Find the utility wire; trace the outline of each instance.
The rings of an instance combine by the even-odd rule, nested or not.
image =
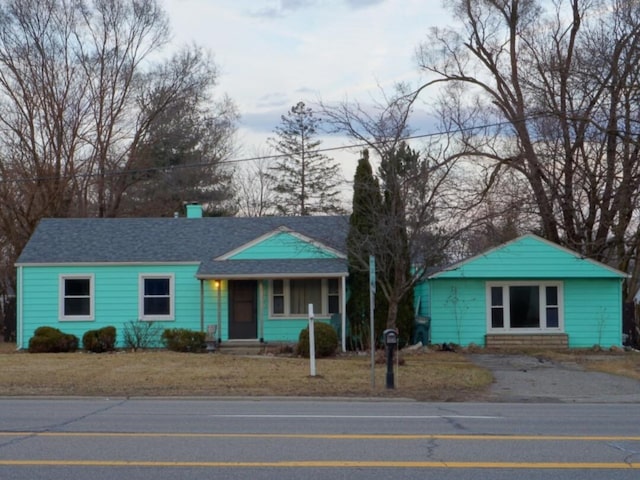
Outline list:
[[[178,170],[235,164],[259,160],[285,158],[291,154],[272,154],[217,161],[216,163],[206,162],[178,165],[165,167],[161,166],[105,172],[103,174],[90,172],[56,176],[49,176],[6,179],[1,179],[0,184],[35,182],[40,182],[76,178],[88,178],[102,176],[106,178],[111,177],[140,174],[163,171],[169,173]],[[492,123],[444,131],[433,132],[403,137],[397,140],[404,141],[421,139],[461,133],[490,128],[494,128],[512,124],[509,120]],[[380,141],[362,142],[357,144],[322,148],[313,151],[316,153],[322,153],[345,150],[359,149],[386,144],[385,140]],[[524,121],[551,115],[549,114],[535,114],[522,119]]]

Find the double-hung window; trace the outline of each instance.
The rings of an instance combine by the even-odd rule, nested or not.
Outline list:
[[[141,275],[139,289],[140,293],[139,304],[139,313],[142,320],[174,320],[174,279],[173,275]]]
[[[327,289],[328,313],[331,314],[340,313],[340,297],[339,280],[335,278],[327,279]]]
[[[560,282],[519,282],[517,283],[491,283],[487,284],[488,324],[489,330],[495,332],[504,331],[515,332],[562,331],[562,310],[561,306],[562,286]]]
[[[278,317],[305,317],[308,313],[308,305],[313,304],[314,315],[325,316],[340,312],[340,297],[339,279],[335,278],[325,279],[308,278],[304,279],[280,279],[271,281],[271,315]]]
[[[94,320],[94,279],[92,275],[64,275],[60,277],[60,320]]]

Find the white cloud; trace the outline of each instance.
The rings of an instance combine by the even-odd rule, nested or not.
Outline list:
[[[222,73],[218,91],[226,93],[236,102],[242,115],[240,141],[263,143],[289,108],[300,100],[312,105],[319,99],[329,102],[351,99],[366,102],[382,88],[389,89],[399,80],[417,84],[420,76],[413,59],[415,50],[430,26],[446,24],[448,20],[435,1],[410,0],[286,0],[257,2],[252,0],[163,0],[175,33],[175,43],[181,44],[194,42],[211,49]],[[358,156],[349,154],[355,163]]]
[[[291,13],[301,9],[313,6],[317,3],[315,0],[281,0],[273,2],[269,2],[269,5],[259,7],[255,10],[251,10],[250,14],[251,16],[268,18],[276,18],[283,17]]]
[[[387,0],[346,0],[345,3],[349,6],[356,9],[370,7],[368,6],[374,5],[385,2]]]
[[[257,100],[257,106],[260,108],[280,108],[287,105],[289,95],[283,92],[275,92],[264,95]]]

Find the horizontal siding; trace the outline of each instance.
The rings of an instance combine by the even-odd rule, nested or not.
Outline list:
[[[201,327],[200,302],[200,282],[195,279],[196,266],[192,265],[179,266],[137,265],[131,266],[64,267],[23,267],[23,328],[22,347],[26,348],[36,328],[40,326],[51,326],[80,337],[87,331],[110,325],[117,328],[118,346],[123,347],[123,336],[125,325],[129,322],[138,320],[139,274],[174,274],[175,284],[175,321],[157,321],[161,328],[185,328],[199,331]],[[94,276],[95,288],[95,316],[93,321],[72,321],[59,319],[59,278],[60,274],[90,274]],[[205,324],[215,323],[217,316],[217,305],[216,296],[210,282],[205,282]],[[226,294],[223,283],[223,305],[226,309]]]
[[[230,259],[239,260],[255,260],[278,259],[305,259],[336,258],[336,255],[313,244],[305,241],[293,235],[282,232],[274,235],[230,257]]]
[[[288,343],[297,342],[301,331],[308,327],[308,318],[271,318],[269,312],[269,292],[268,288],[269,280],[262,280],[262,296],[259,304],[261,307],[259,315],[259,322],[262,322],[262,330],[264,334],[264,339],[269,342],[286,342]],[[316,319],[316,322],[323,322],[327,323],[330,321],[323,319]]]
[[[267,319],[264,326],[265,338],[268,338],[272,342],[297,342],[301,331],[308,327],[308,319]]]
[[[592,261],[570,253],[561,247],[555,246],[534,237],[524,237],[511,243],[461,264],[457,268],[436,274],[437,278],[493,278],[516,279],[588,278],[621,278],[621,274],[602,265]]]
[[[182,328],[206,331],[209,325],[215,325],[217,329],[216,336],[224,341],[229,340],[228,329],[228,281],[203,281],[203,318],[201,317],[200,282],[195,277],[197,266],[152,266],[137,265],[133,266],[59,267],[23,267],[23,295],[25,299],[22,315],[23,321],[23,333],[21,347],[26,349],[36,327],[51,326],[77,336],[80,340],[86,331],[114,325],[117,331],[117,347],[124,347],[124,331],[126,323],[138,320],[139,274],[173,274],[175,281],[175,321],[156,321],[161,331],[167,328]],[[59,319],[59,278],[60,274],[93,274],[95,285],[95,319],[91,321],[72,321]],[[300,332],[309,323],[306,318],[293,319],[269,318],[269,307],[268,280],[260,281],[262,296],[259,306],[258,335],[268,341],[297,342]]]
[[[216,287],[216,281],[212,280],[204,281],[203,291],[204,295],[204,316],[205,332],[209,325],[215,325],[217,329],[216,333],[216,337],[224,340],[228,340],[228,281],[219,281]],[[220,310],[218,313],[218,307],[219,303],[218,298],[220,298]],[[197,300],[199,308],[199,291]]]
[[[570,348],[581,348],[599,345],[603,347],[620,346],[622,341],[622,304],[620,279],[566,279],[553,279],[563,283],[564,303],[564,331],[568,336]],[[451,342],[464,345],[471,343],[483,345],[486,331],[486,281],[481,279],[472,279],[458,280],[438,278],[430,281],[431,287],[431,338],[433,343]]]
[[[414,301],[417,303],[419,299],[419,305],[417,313],[417,316],[425,317],[430,315],[429,284],[425,281],[423,281],[418,283],[415,287],[414,292]]]
[[[484,336],[486,332],[486,309],[485,282],[481,280],[470,280],[460,281],[443,279],[431,282],[431,342],[436,344],[451,343],[463,345],[474,343],[478,345],[484,345]]]
[[[606,280],[576,280],[566,281],[564,289],[565,301],[565,330],[569,337],[569,346],[575,348],[588,347],[599,345],[603,347],[618,346],[622,345],[622,309],[621,286],[619,280]]]
[[[87,331],[110,325],[115,326],[118,332],[118,346],[122,347],[124,327],[128,322],[138,320],[139,274],[173,274],[175,278],[175,321],[156,322],[163,328],[183,328],[201,330],[200,283],[195,277],[197,265],[176,266],[136,265],[132,266],[60,267],[22,267],[22,298],[26,299],[21,306],[23,329],[20,346],[25,349],[36,327],[49,325],[80,337]],[[470,279],[460,280],[439,278],[416,286],[416,294],[421,300],[419,314],[431,316],[431,339],[433,343],[451,342],[466,345],[470,343],[483,344],[486,331],[486,298],[485,279]],[[565,279],[563,280],[564,304],[564,323],[571,347],[589,347],[596,344],[606,347],[621,344],[622,301],[620,279]],[[59,321],[59,278],[61,274],[92,274],[95,282],[95,321]],[[262,289],[259,317],[259,334],[267,341],[297,342],[300,331],[309,324],[306,318],[293,319],[269,318],[269,304],[268,281],[261,281]],[[219,318],[221,329],[216,336],[228,341],[228,282],[222,281],[217,288],[214,281],[204,281],[204,325],[218,325]],[[218,312],[218,287],[220,291],[220,312]]]

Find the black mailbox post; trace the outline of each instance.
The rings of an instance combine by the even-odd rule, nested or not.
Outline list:
[[[386,387],[388,389],[394,389],[393,357],[394,351],[397,347],[398,341],[398,334],[397,330],[393,329],[386,329],[383,333],[386,350],[387,360]]]

